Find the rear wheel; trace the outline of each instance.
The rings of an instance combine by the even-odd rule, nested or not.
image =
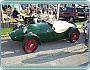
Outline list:
[[[38,46],[38,42],[37,38],[33,37],[27,37],[23,42],[22,49],[23,47],[23,49],[26,53],[30,53],[34,52],[37,48]]]
[[[77,41],[79,37],[79,30],[77,29],[75,30],[74,30],[70,36],[70,40],[69,38],[70,42],[72,42],[73,43]]]

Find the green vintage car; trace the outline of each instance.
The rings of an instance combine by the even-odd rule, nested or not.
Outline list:
[[[65,21],[57,20],[59,21],[54,21],[54,23],[53,24],[43,21],[36,24],[31,24],[27,26],[23,25],[19,23],[19,25],[22,27],[17,28],[17,29],[12,31],[12,32],[9,33],[9,35],[13,41],[18,41],[23,42],[22,45],[23,50],[27,53],[31,53],[35,51],[37,48],[39,43],[40,44],[46,42],[48,42],[55,41],[63,39],[67,39],[71,42],[73,43],[78,40],[80,34],[78,28],[73,24],[69,23]]]

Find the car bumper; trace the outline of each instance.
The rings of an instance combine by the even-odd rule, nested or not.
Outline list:
[[[81,20],[85,21],[86,19],[86,17],[75,17],[75,20]]]

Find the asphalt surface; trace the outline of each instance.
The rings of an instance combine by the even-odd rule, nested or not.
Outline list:
[[[4,66],[86,66],[88,64],[89,60],[89,52],[85,52],[85,50],[87,47],[88,46],[84,43],[85,35],[83,34],[83,30],[81,29],[79,29],[80,33],[80,37],[77,42],[73,43],[71,43],[67,40],[61,40],[53,42],[42,43],[42,45],[39,45],[35,52],[28,54],[25,53],[22,48],[22,42],[13,41],[9,38],[11,37],[1,38],[1,64]]]

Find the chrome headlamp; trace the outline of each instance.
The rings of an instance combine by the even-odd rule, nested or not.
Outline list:
[[[20,22],[18,22],[17,27],[18,29],[20,25]]]
[[[19,28],[19,24],[17,24],[17,28]]]
[[[27,29],[25,27],[23,30],[24,34],[26,34]]]

